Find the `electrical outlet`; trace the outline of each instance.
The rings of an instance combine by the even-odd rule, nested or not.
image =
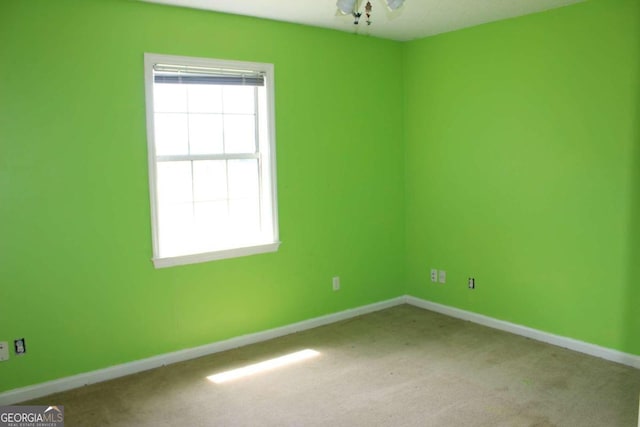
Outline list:
[[[336,277],[333,277],[332,282],[332,286],[334,291],[336,291],[340,290],[340,279],[337,275]]]
[[[475,289],[475,278],[469,278],[468,281],[468,288],[471,289]]]
[[[430,278],[431,276],[431,282],[436,283],[438,280],[438,270],[436,269],[431,269]]]
[[[25,338],[22,338],[14,340],[14,344],[15,354],[17,355],[21,355],[25,353],[26,353],[26,345]]]
[[[438,275],[438,279],[439,283],[443,283],[442,284],[446,283],[446,271],[442,270],[439,270]]]
[[[9,359],[9,353],[8,346],[8,342],[0,342],[0,361],[5,361]]]

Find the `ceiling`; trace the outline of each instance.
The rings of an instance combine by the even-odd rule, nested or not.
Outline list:
[[[258,17],[350,32],[402,41],[415,39],[508,18],[538,12],[579,2],[584,0],[405,0],[405,4],[398,10],[391,12],[386,8],[385,0],[370,0],[373,6],[371,26],[367,26],[363,17],[358,26],[353,25],[353,17],[337,14],[336,0],[143,0],[150,2]]]

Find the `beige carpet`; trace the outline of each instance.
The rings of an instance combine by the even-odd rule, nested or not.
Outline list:
[[[409,306],[403,305],[346,321],[230,351],[38,399],[29,403],[65,405],[65,426],[445,426],[637,426],[640,371],[620,365]],[[321,353],[317,357],[224,384],[215,384],[205,379],[209,375],[295,352],[311,348]]]

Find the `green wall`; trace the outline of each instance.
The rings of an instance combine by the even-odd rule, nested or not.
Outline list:
[[[595,0],[560,9],[468,29],[408,43],[405,52],[405,87],[407,278],[408,294],[614,349],[640,354],[640,323],[637,309],[640,305],[640,131],[640,3],[635,0]],[[447,285],[429,283],[430,267],[448,271]],[[468,277],[476,277],[476,291],[466,287]]]
[[[402,81],[394,77],[402,74],[402,49],[399,43],[296,25],[130,1],[108,0],[5,0],[0,3],[0,307],[0,341],[26,337],[28,354],[0,363],[0,391],[6,390],[280,326],[394,297],[404,294],[404,154],[402,133],[398,131],[402,112]],[[143,52],[267,62],[275,64],[278,183],[281,247],[277,253],[157,270],[153,268],[148,188],[143,69]],[[333,293],[330,279],[339,274],[343,289]]]
[[[635,279],[640,276],[640,5],[635,0],[598,0],[402,44],[316,28],[124,0],[8,0],[0,5],[0,340],[27,339],[28,354],[0,364],[0,392],[6,390],[259,331],[406,294],[640,355],[640,286]],[[278,184],[282,248],[276,253],[157,270],[152,267],[147,170],[143,70],[143,52],[275,63]],[[447,285],[429,283],[429,268],[448,270]],[[343,289],[335,293],[330,289],[332,276],[341,275]],[[476,291],[465,289],[469,275],[477,279]]]

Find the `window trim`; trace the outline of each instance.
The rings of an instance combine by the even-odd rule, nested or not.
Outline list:
[[[252,255],[277,251],[281,243],[279,239],[276,169],[275,134],[274,64],[169,55],[150,53],[144,53],[145,94],[148,162],[153,256],[152,260],[155,268],[162,268]],[[268,139],[268,152],[265,156],[261,149],[258,155],[262,156],[263,168],[266,163],[270,169],[267,176],[271,202],[271,227],[273,231],[273,242],[249,246],[223,249],[216,251],[174,256],[159,257],[159,235],[158,204],[156,171],[157,157],[155,151],[154,105],[153,90],[154,81],[153,72],[153,66],[159,63],[176,63],[199,67],[215,67],[253,71],[264,73],[266,92]]]

